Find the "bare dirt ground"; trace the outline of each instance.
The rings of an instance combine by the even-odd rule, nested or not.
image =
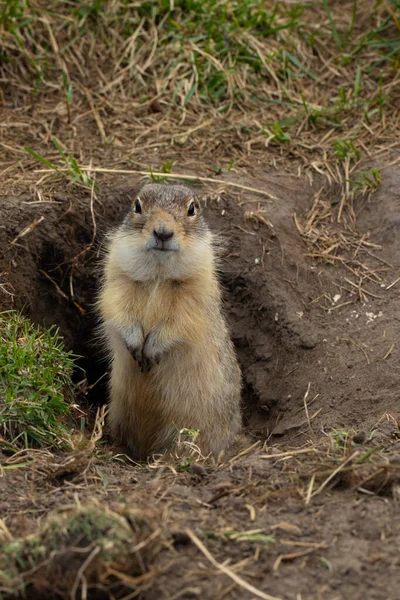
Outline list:
[[[185,2],[46,2],[10,2],[0,13],[0,310],[20,309],[39,325],[59,327],[67,347],[80,356],[76,376],[76,413],[86,417],[83,437],[76,432],[76,448],[66,453],[49,448],[17,450],[0,437],[0,599],[57,600],[141,599],[400,600],[400,550],[399,291],[400,287],[399,30],[400,6],[398,0],[300,2],[194,2],[190,13]],[[188,179],[201,198],[208,222],[225,240],[221,269],[227,315],[243,373],[243,416],[247,442],[217,463],[200,457],[160,459],[148,464],[132,464],[114,451],[101,410],[106,401],[107,364],[93,334],[97,322],[94,307],[101,268],[102,241],[108,229],[120,221],[142,181],[161,171]]]
[[[245,192],[221,184],[220,193],[211,193],[198,186],[210,225],[225,238],[221,278],[225,290],[226,310],[243,372],[244,386],[243,410],[249,444],[218,466],[209,462],[183,467],[179,460],[145,467],[117,462],[105,445],[102,452],[78,458],[39,451],[29,470],[4,470],[0,490],[2,519],[13,537],[33,532],[50,516],[70,510],[71,505],[97,502],[117,512],[141,509],[153,525],[146,543],[157,548],[148,565],[144,558],[138,571],[122,557],[115,576],[99,568],[88,571],[89,598],[235,598],[272,597],[288,599],[397,598],[399,582],[399,530],[398,525],[400,433],[398,419],[398,352],[399,330],[397,282],[400,263],[400,247],[396,236],[400,203],[395,168],[388,167],[378,192],[357,199],[357,231],[351,233],[347,262],[321,261],[314,255],[319,242],[311,243],[306,229],[313,207],[331,199],[336,191],[320,181],[308,182],[278,170],[260,170],[254,178],[224,177],[258,189],[263,193]],[[88,390],[107,369],[93,340],[94,315],[93,306],[98,281],[102,234],[121,218],[139,183],[128,178],[100,194],[92,211],[87,191],[71,198],[67,190],[38,211],[28,195],[1,198],[3,266],[8,275],[3,307],[21,307],[35,322],[59,326],[68,346],[83,355],[88,377],[80,398],[83,407],[105,403],[104,380]],[[28,581],[27,598],[65,597],[65,584],[58,582],[53,562]],[[56,559],[76,579],[80,563],[61,552]],[[348,235],[346,228],[336,223],[329,235]],[[25,236],[16,237],[39,216],[40,222]],[[5,468],[24,457],[2,456]],[[83,551],[86,559],[92,550],[90,543]],[[92,246],[94,222],[97,236]],[[74,592],[82,594],[80,582]]]

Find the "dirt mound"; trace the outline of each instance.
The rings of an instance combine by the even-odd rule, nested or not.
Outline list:
[[[211,195],[199,187],[209,224],[225,238],[221,269],[227,315],[243,372],[244,388],[243,409],[248,435],[261,440],[220,465],[177,462],[137,466],[120,462],[106,444],[85,454],[85,461],[41,449],[14,454],[0,450],[3,475],[0,479],[0,506],[6,525],[4,598],[15,597],[16,584],[26,586],[28,595],[43,594],[43,569],[51,568],[59,556],[76,558],[64,569],[78,597],[99,598],[219,598],[338,599],[397,599],[399,539],[396,515],[399,496],[398,351],[400,320],[397,312],[400,254],[397,232],[400,201],[395,171],[386,170],[382,186],[373,196],[359,196],[343,207],[337,189],[317,180],[312,186],[293,176],[259,173],[256,184],[264,194],[238,192],[226,185],[223,193]],[[93,197],[87,192],[60,195],[40,204],[28,196],[1,199],[1,307],[21,308],[36,322],[60,327],[68,347],[83,355],[80,365],[87,369],[87,404],[105,402],[105,362],[93,336],[96,319],[93,308],[100,272],[101,241],[109,227],[121,221],[139,182],[127,179]],[[115,508],[127,545],[147,552],[155,542],[158,551],[132,575],[132,564],[124,551],[116,567],[109,553],[110,540],[94,531],[84,549],[82,565],[77,572],[76,553],[83,551],[75,541],[64,540],[54,559],[54,540],[45,536],[47,525],[71,509],[72,516],[93,500],[105,515]],[[126,508],[151,512],[155,530],[138,543],[135,531],[118,514]],[[15,548],[23,549],[24,562],[14,562]],[[70,597],[70,590],[56,589],[59,598]],[[39,562],[35,543],[41,539]],[[240,181],[255,188],[254,181]]]
[[[369,428],[386,412],[397,411],[399,374],[395,362],[400,327],[397,306],[396,274],[400,264],[400,247],[396,239],[400,199],[394,170],[387,170],[381,188],[370,198],[361,198],[356,208],[360,215],[355,225],[334,222],[329,235],[345,238],[351,228],[351,244],[346,255],[318,254],[315,250],[322,238],[314,215],[312,240],[306,231],[312,210],[327,198],[331,208],[336,190],[316,181],[312,187],[294,176],[260,173],[256,181],[258,189],[270,192],[277,200],[252,193],[235,193],[234,187],[216,197],[208,195],[201,188],[209,224],[226,239],[220,276],[226,291],[226,309],[244,377],[244,411],[249,433],[265,438],[272,434],[301,440],[301,433],[317,433],[328,428]],[[93,336],[96,317],[93,309],[100,271],[101,241],[108,228],[121,221],[139,183],[126,178],[117,188],[111,186],[96,199],[83,191],[73,197],[68,190],[48,203],[39,203],[27,196],[0,199],[0,209],[3,225],[0,230],[2,281],[2,307],[22,307],[35,322],[59,327],[69,347],[84,357],[81,363],[87,370],[89,387],[104,375],[105,367]],[[92,389],[90,401],[105,401],[105,387],[99,384]]]

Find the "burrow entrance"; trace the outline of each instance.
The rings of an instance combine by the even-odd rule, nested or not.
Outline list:
[[[11,247],[13,269],[11,279],[14,304],[22,308],[35,323],[58,327],[64,338],[66,347],[79,356],[76,380],[83,380],[82,389],[90,406],[107,402],[107,362],[102,348],[96,336],[97,318],[95,304],[101,273],[102,243],[108,230],[121,222],[135,194],[135,187],[129,187],[104,195],[91,212],[90,200],[83,191],[80,198],[58,195],[54,205],[44,205],[42,210],[30,206],[28,197],[9,199],[10,212],[13,216],[15,225],[7,230],[6,243],[14,240],[29,223],[38,223],[27,236],[20,237]],[[244,377],[243,407],[245,420],[249,422],[254,411],[259,411],[258,427],[266,434],[271,430],[270,420],[276,418],[280,393],[267,391],[266,381],[276,380],[281,368],[276,362],[281,352],[277,353],[272,328],[275,316],[275,309],[264,295],[264,288],[253,268],[256,264],[240,228],[244,215],[233,198],[227,196],[223,199],[207,201],[206,217],[213,228],[223,234],[225,245],[221,281],[225,291],[225,307]],[[261,243],[256,250],[260,255],[264,248]],[[265,232],[260,232],[263,238],[269,236],[267,228]]]
[[[395,397],[386,395],[381,407],[376,405],[381,376],[387,376],[378,364],[375,372],[354,344],[345,341],[346,313],[339,311],[329,315],[317,306],[314,300],[331,289],[335,271],[333,267],[320,268],[306,257],[306,248],[294,225],[291,211],[305,212],[312,202],[313,190],[303,184],[285,203],[273,209],[266,207],[267,218],[253,219],[254,197],[245,204],[232,195],[205,199],[205,215],[212,229],[222,234],[224,241],[221,281],[225,291],[225,309],[243,373],[243,412],[248,431],[256,437],[267,438],[270,434],[297,437],[308,430],[310,415],[315,417],[313,428],[356,426],[362,421],[371,404],[365,394],[365,380],[369,379],[369,394],[374,397],[377,416]],[[107,364],[95,333],[97,322],[95,304],[101,270],[102,240],[109,229],[121,222],[138,187],[130,184],[104,193],[91,206],[90,195],[83,191],[73,197],[68,190],[45,205],[32,204],[29,197],[7,198],[1,201],[0,209],[5,225],[0,231],[0,243],[5,250],[0,269],[7,274],[6,293],[2,297],[2,308],[22,308],[34,322],[47,326],[56,325],[64,337],[66,346],[81,357],[77,364],[86,372],[87,382],[81,385],[89,406],[106,403]],[[315,403],[306,416],[304,401],[307,392],[307,401]],[[82,380],[84,375],[78,370],[75,378]],[[21,235],[29,227],[29,233]]]

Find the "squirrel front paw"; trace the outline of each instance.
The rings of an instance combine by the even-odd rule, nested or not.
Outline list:
[[[140,361],[138,361],[138,363],[140,367],[142,373],[150,371],[151,368],[160,362],[161,356],[160,356],[156,358],[151,358],[144,355],[142,355],[142,357]]]
[[[121,334],[128,350],[134,360],[140,364],[142,360],[144,340],[144,336],[142,327],[138,324],[135,323],[129,327],[121,330]]]
[[[142,356],[140,361],[138,361],[142,372],[148,372],[151,368],[159,363],[161,359],[164,352],[164,347],[160,343],[157,333],[154,331],[150,331],[146,337],[144,343],[142,352]]]
[[[142,361],[143,351],[143,345],[141,345],[136,347],[132,347],[127,344],[127,348],[134,361],[136,362],[140,365]]]

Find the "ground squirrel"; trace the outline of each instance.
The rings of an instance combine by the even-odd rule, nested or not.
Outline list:
[[[110,422],[113,435],[135,459],[142,460],[154,453],[161,452],[170,447],[177,433],[183,428],[199,430],[198,444],[204,454],[210,453],[217,455],[234,441],[241,428],[240,404],[241,386],[240,370],[222,311],[221,291],[216,272],[215,239],[202,217],[200,206],[190,189],[182,185],[148,184],[142,188],[121,226],[109,236],[104,278],[99,300],[99,309],[112,366],[110,382]]]

